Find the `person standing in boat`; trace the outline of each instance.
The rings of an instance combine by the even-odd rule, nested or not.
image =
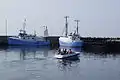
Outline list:
[[[58,52],[58,54],[61,54],[61,49],[59,47]]]
[[[69,48],[69,54],[73,53],[72,52],[71,48],[70,50]]]
[[[67,49],[63,49],[63,54],[67,54]]]
[[[65,50],[64,47],[61,51],[61,55],[64,55]]]

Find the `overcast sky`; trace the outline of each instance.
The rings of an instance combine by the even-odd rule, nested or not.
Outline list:
[[[22,24],[25,17],[27,20],[27,24],[26,29],[28,32],[29,33],[33,33],[35,29],[38,35],[43,35],[43,30],[42,26],[47,25],[49,30],[49,34],[52,35],[61,35],[64,28],[64,25],[65,21],[64,16],[70,16],[69,20],[68,18],[69,26],[69,32],[70,32],[75,29],[75,25],[76,26],[74,21],[75,19],[79,19],[81,21],[79,25],[79,32],[81,35],[82,36],[88,36],[95,37],[93,36],[102,37],[119,37],[120,35],[120,0],[0,0],[0,35],[5,35],[5,19],[7,19],[8,23],[8,35],[17,35],[20,28],[21,30],[22,28]]]

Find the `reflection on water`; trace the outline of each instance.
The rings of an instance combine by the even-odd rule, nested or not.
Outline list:
[[[4,55],[6,60],[8,59],[9,60],[20,60],[33,59],[41,59],[45,57],[48,57],[48,52],[50,49],[50,47],[44,47],[46,46],[40,47],[31,47],[17,46],[8,46],[6,50],[5,49],[5,54],[2,55]]]
[[[58,68],[62,71],[66,71],[67,69],[70,70],[71,70],[71,69],[75,63],[76,67],[78,62],[79,64],[80,60],[81,59],[77,58],[75,59],[71,59],[73,60],[67,59],[58,59],[57,64],[58,62]]]
[[[10,59],[10,61],[15,60],[22,60],[35,59],[39,59],[39,60],[47,58],[46,59],[49,57],[53,58],[54,57],[54,53],[57,51],[53,49],[51,53],[50,50],[51,52],[50,47],[45,46],[39,47],[34,47],[18,46],[8,46],[6,47],[1,47],[0,50],[0,61],[4,61],[5,60],[9,61]],[[98,59],[107,58],[112,58],[116,59],[114,58],[119,58],[119,56],[120,58],[119,53],[108,53],[100,51],[101,52],[93,52],[95,51],[91,52],[93,51],[88,52],[87,50],[87,52],[82,50],[81,48],[77,48],[63,47],[59,47],[62,48],[60,49],[65,48],[69,50],[70,49],[72,49],[72,51],[79,52],[80,52],[80,55],[79,60],[81,57],[88,58],[100,58]],[[73,62],[75,62],[74,59]],[[65,62],[64,60],[63,62]]]

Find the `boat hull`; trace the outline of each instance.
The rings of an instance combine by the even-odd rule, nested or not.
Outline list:
[[[59,44],[60,46],[64,46],[75,47],[82,47],[83,46],[83,42],[82,41],[78,42],[66,42],[59,40]]]
[[[58,59],[67,59],[78,58],[78,54],[79,55],[81,54],[78,52],[74,52],[76,53],[62,55],[60,54],[56,54],[54,57]]]
[[[41,41],[29,40],[16,39],[12,38],[8,38],[8,44],[11,45],[22,45],[31,46],[29,45],[34,46],[45,46],[50,45],[50,42],[48,41]]]
[[[62,46],[75,47],[82,47],[83,45],[83,41],[81,40],[72,40],[71,38],[67,37],[60,37],[59,40],[59,45]]]

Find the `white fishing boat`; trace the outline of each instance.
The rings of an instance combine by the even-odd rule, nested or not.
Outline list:
[[[65,27],[66,25],[65,30],[65,36],[63,36],[59,38],[59,42],[60,46],[64,46],[73,47],[82,47],[83,46],[83,42],[80,38],[80,36],[78,32],[78,23],[79,21],[77,19],[77,27],[75,31],[73,32],[75,33],[70,33],[70,35],[68,35],[68,24],[67,20],[68,16],[64,17],[66,18],[66,22]]]

